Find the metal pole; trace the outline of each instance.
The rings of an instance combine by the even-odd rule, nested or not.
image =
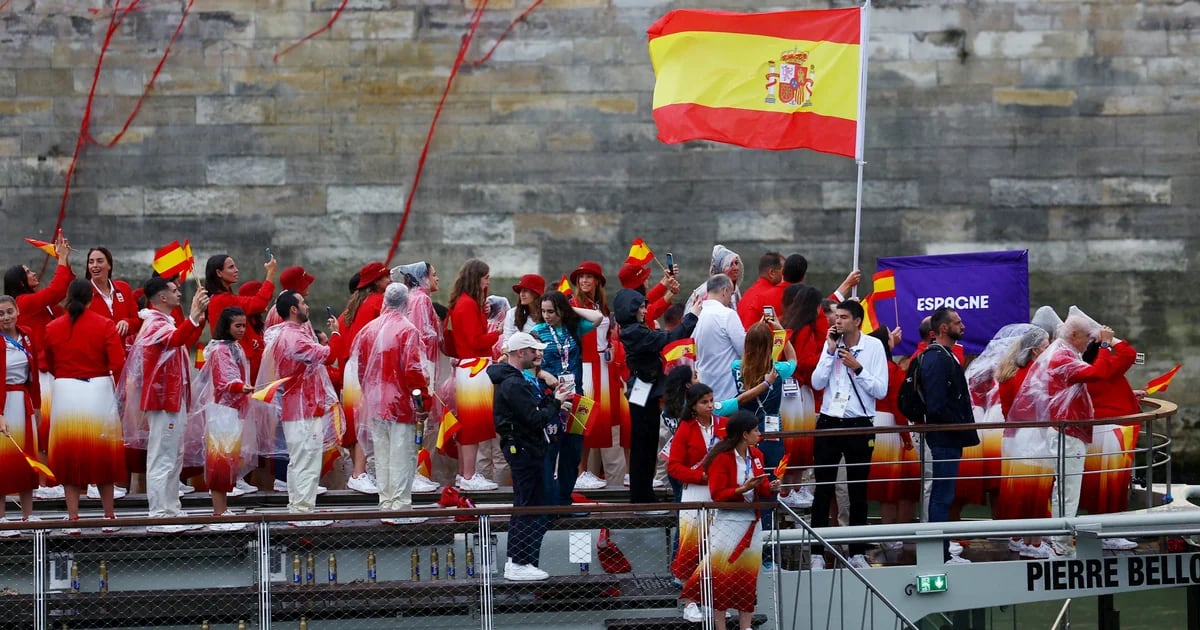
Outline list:
[[[919,518],[921,522],[929,522],[928,515],[928,502],[926,497],[925,488],[926,478],[925,474],[926,466],[926,433],[918,433],[919,446],[920,468],[920,482],[921,502]]]
[[[258,577],[259,629],[268,630],[271,626],[270,585],[270,538],[268,522],[260,521],[257,525],[258,569]]]
[[[707,508],[701,508],[697,510],[698,524],[698,534],[700,545],[701,593],[701,600],[700,605],[704,613],[702,625],[703,630],[715,630],[713,616],[717,614],[724,615],[724,611],[714,611],[713,606],[713,579],[711,559],[710,534],[708,516],[709,512]]]
[[[46,581],[48,568],[46,554],[46,529],[35,529],[33,533],[34,537],[34,604],[33,617],[35,630],[45,630],[47,626]]]
[[[493,630],[493,608],[491,579],[492,573],[492,567],[496,560],[495,556],[496,550],[491,547],[490,519],[489,515],[479,515],[478,520],[478,531],[480,551],[480,565],[479,570],[480,578],[480,616],[481,630]]]
[[[1146,508],[1149,509],[1153,507],[1153,471],[1155,452],[1153,425],[1153,416],[1147,422],[1148,430],[1146,431],[1147,445],[1145,484]]]

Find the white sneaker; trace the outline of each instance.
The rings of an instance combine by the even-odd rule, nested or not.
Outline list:
[[[246,523],[215,523],[205,526],[210,531],[226,532],[235,531],[239,531],[245,529],[250,524]],[[215,516],[235,516],[233,512],[227,511],[222,514]]]
[[[258,487],[248,483],[244,480],[239,478],[236,483],[234,489],[239,491],[238,496],[246,494],[252,494],[259,491]]]
[[[306,520],[304,521],[289,521],[289,525],[293,527],[325,527],[333,524],[333,520]]]
[[[100,499],[100,494],[97,485],[93,484],[88,484],[86,492],[86,498],[98,500]]]
[[[127,489],[119,486],[114,485],[114,499],[120,499],[125,497],[128,493]]]
[[[441,485],[438,483],[431,480],[424,475],[417,472],[413,479],[412,486],[412,492],[436,492],[441,489]]]
[[[287,482],[276,479],[273,482],[272,490],[275,492],[288,492],[288,487]]]
[[[372,482],[367,474],[365,473],[356,476],[352,476],[347,482],[347,488],[354,491],[365,494],[378,494],[378,488]]]
[[[1076,554],[1074,547],[1067,547],[1057,542],[1052,542],[1048,544],[1043,543],[1043,546],[1048,547],[1050,554],[1049,559],[1074,559]]]
[[[1018,537],[1019,538],[1012,538],[1008,539],[1008,547],[1010,551],[1020,553],[1024,551],[1028,546],[1023,539]]]
[[[955,541],[950,541],[948,546],[948,550],[951,555],[957,555],[961,554],[963,550],[963,546],[959,543]]]
[[[626,473],[623,478],[623,484],[626,488],[630,486],[630,474]]]
[[[815,554],[810,557],[810,571],[820,571],[826,569],[826,564],[823,555]]]
[[[549,574],[537,567],[532,565],[522,565],[511,563],[506,563],[504,574],[504,578],[513,581],[540,581],[548,579]]]
[[[903,549],[904,545],[903,541],[889,541],[882,544],[882,546],[885,550],[892,551],[898,551]]]
[[[82,534],[81,528],[74,526],[68,526],[62,530],[64,534],[73,536],[77,536]]]
[[[416,524],[425,522],[429,519],[426,517],[402,517],[398,518],[384,518],[380,519],[382,524],[389,525],[393,525]]]
[[[57,485],[50,487],[42,486],[34,490],[33,495],[35,499],[60,499],[65,498],[65,490],[62,485]]]
[[[794,489],[787,494],[780,497],[780,502],[789,507],[800,509],[806,509],[812,507],[813,498],[810,492],[806,495],[805,488]]]
[[[652,483],[652,487],[655,489],[662,489],[666,487],[666,482],[660,479],[655,478]]]
[[[179,485],[180,496],[193,493],[196,491],[194,487],[180,480]]]
[[[1034,559],[1050,559],[1051,553],[1047,545],[1040,543],[1036,546],[1030,545],[1025,545],[1023,549],[1019,552],[1020,557]]]
[[[316,495],[321,495],[325,494],[328,490],[327,487],[322,486],[318,484],[316,491]]]
[[[849,566],[858,569],[868,569],[872,567],[863,554],[854,554],[848,561]]]
[[[1106,550],[1131,550],[1137,548],[1138,543],[1124,538],[1106,538],[1102,540],[1102,548]]]
[[[483,477],[480,473],[476,472],[473,477],[468,479],[460,477],[458,481],[458,487],[463,490],[472,491],[488,491],[498,489],[498,484]]]
[[[151,525],[146,527],[146,532],[157,533],[176,533],[201,529],[205,526],[197,524],[180,524],[178,525]]]
[[[20,536],[23,532],[18,529],[2,529],[0,532],[0,537],[8,538]],[[6,517],[0,517],[0,524],[16,523],[21,521],[14,519],[10,519]]]
[[[970,564],[971,561],[956,555],[952,555],[950,559],[945,562],[945,565],[957,565]]]
[[[103,525],[101,529],[102,533],[113,533],[121,530],[121,528],[115,524],[116,518],[106,519],[105,520],[114,524],[109,524]]]
[[[683,617],[687,622],[699,623],[703,621],[703,615],[697,603],[693,602],[689,602],[683,611]]]
[[[590,471],[586,471],[577,477],[574,487],[577,490],[587,490],[602,489],[608,485],[604,480],[599,478]]]

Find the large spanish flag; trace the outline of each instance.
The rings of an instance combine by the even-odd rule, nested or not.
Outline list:
[[[657,76],[652,109],[661,141],[670,144],[693,140],[711,140],[757,149],[781,150],[802,148],[862,159],[862,123],[864,118],[867,21],[866,8],[748,13],[680,9],[667,14],[648,29],[650,56]]]

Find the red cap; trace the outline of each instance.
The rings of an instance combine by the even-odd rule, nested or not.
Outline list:
[[[369,286],[381,278],[390,276],[390,270],[381,262],[374,261],[368,263],[361,268],[359,272],[359,279],[358,288],[361,289]]]
[[[251,281],[245,283],[239,288],[238,293],[239,296],[248,297],[256,295],[263,283],[259,281]]]
[[[546,282],[544,278],[537,274],[526,274],[521,276],[517,284],[513,285],[513,289],[515,293],[519,294],[522,289],[528,290],[539,296],[544,294]]]
[[[618,275],[622,287],[631,289],[635,289],[643,286],[650,275],[650,269],[647,267],[627,263],[622,265]]]
[[[595,276],[599,281],[602,286],[606,286],[606,279],[599,263],[592,261],[584,261],[570,274],[569,279],[572,284],[579,285],[577,280],[580,275],[587,274]]]
[[[292,266],[282,271],[280,275],[280,283],[283,289],[301,293],[305,292],[315,279],[313,275],[307,273],[302,266]]]

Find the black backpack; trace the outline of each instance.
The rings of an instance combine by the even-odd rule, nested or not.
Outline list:
[[[923,356],[928,349],[912,359],[906,371],[905,378],[898,392],[897,405],[900,412],[911,422],[917,424],[922,424],[926,422],[926,406],[921,385],[920,373]]]

